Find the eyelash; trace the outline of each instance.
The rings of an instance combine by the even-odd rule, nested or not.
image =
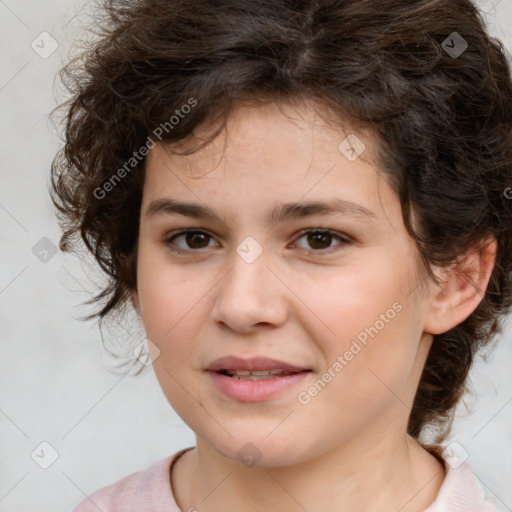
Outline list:
[[[215,237],[204,231],[196,229],[189,229],[176,232],[170,233],[164,238],[164,243],[171,252],[178,254],[183,254],[191,252],[200,252],[208,248],[182,250],[172,247],[172,242],[179,237],[191,233],[199,233],[204,234],[211,239]],[[327,234],[337,239],[341,242],[340,246],[351,245],[353,242],[348,237],[334,231],[328,229],[316,228],[308,228],[305,230],[301,231],[296,241],[308,234]],[[326,249],[318,249],[320,250],[299,248],[300,250],[305,251],[309,254],[314,253],[318,255],[322,255],[329,254],[333,252],[333,246]],[[334,249],[337,250],[335,245]]]

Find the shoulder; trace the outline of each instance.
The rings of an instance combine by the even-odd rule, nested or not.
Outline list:
[[[490,498],[486,497],[484,490],[478,479],[474,473],[470,465],[451,456],[449,465],[445,460],[445,465],[446,475],[436,500],[425,512],[498,512],[495,502]]]
[[[116,482],[100,489],[84,499],[72,512],[110,512],[115,512],[121,509],[125,512],[137,511],[137,512],[158,510],[159,507],[165,507],[171,512],[179,511],[172,494],[169,469],[172,463],[181,455],[192,448],[188,447],[172,455],[157,461],[146,469],[128,475]]]

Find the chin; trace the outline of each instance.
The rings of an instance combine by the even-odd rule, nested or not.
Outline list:
[[[273,432],[270,436],[262,435],[263,430],[254,428],[247,430],[241,431],[239,435],[234,431],[226,427],[233,437],[226,434],[222,439],[206,440],[211,447],[222,456],[243,466],[250,467],[286,467],[309,459],[303,439],[295,439],[285,432],[280,436]],[[265,429],[266,433],[271,432],[275,425],[271,428]],[[296,431],[294,435],[299,435]]]

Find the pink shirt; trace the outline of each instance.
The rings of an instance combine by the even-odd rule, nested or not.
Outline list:
[[[182,512],[177,505],[173,495],[170,483],[170,472],[172,464],[185,452],[195,447],[191,447],[180,450],[173,455],[157,461],[146,470],[133,473],[113,484],[98,490],[79,504],[73,512],[130,512]],[[468,464],[464,463],[456,469],[448,467],[446,475],[435,502],[430,505],[424,512],[498,512],[494,501],[485,497],[483,489]]]

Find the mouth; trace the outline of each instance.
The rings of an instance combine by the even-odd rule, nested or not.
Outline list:
[[[249,358],[245,358],[236,356],[226,356],[215,360],[206,368],[207,371],[220,372],[224,372],[224,374],[246,376],[259,376],[278,375],[286,372],[291,373],[297,373],[305,371],[310,371],[308,368],[281,361],[263,356],[257,356]]]
[[[238,380],[249,380],[253,381],[260,380],[269,380],[296,374],[303,372],[299,371],[291,372],[286,370],[278,369],[270,369],[268,370],[255,371],[243,370],[222,370],[215,372],[221,375],[227,376],[227,377]],[[309,372],[312,370],[302,370],[305,372]]]
[[[228,356],[216,360],[206,368],[206,372],[210,377],[215,389],[224,397],[241,402],[254,402],[271,400],[283,395],[302,383],[307,382],[306,377],[314,370],[265,357],[242,358],[233,356]]]

